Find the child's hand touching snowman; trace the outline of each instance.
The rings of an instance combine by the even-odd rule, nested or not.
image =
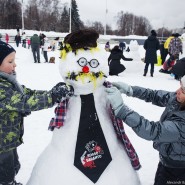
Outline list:
[[[67,85],[63,82],[60,82],[51,89],[51,93],[53,101],[53,103],[58,103],[64,100],[69,98],[74,95],[74,89],[71,85]]]
[[[115,112],[115,114],[119,112],[119,111],[123,105],[124,104],[123,101],[120,91],[115,87],[110,87],[112,88],[108,88],[106,89],[107,95],[107,97],[112,107]]]

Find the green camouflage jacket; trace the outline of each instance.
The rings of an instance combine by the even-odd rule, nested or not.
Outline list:
[[[31,113],[31,111],[38,111],[36,110],[46,109],[53,106],[52,99],[51,95],[49,91],[42,91],[30,90],[24,86],[20,87],[23,88],[23,93],[20,92],[13,83],[9,82],[7,79],[3,78],[0,75],[0,153],[8,151],[13,149],[20,145],[22,143],[23,127],[23,117]]]

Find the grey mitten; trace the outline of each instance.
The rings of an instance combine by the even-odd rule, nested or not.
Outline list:
[[[131,86],[125,83],[121,82],[112,82],[113,86],[114,86],[122,93],[126,94],[128,96],[133,96],[133,90]]]
[[[64,100],[69,98],[74,95],[74,88],[72,86],[68,85],[67,86],[64,82],[60,82],[51,89],[51,93],[53,101],[53,103],[57,103],[56,102],[58,103]]]
[[[120,91],[115,87],[110,87],[112,88],[106,88],[106,90],[105,90],[107,93],[107,97],[115,113],[116,116],[123,105],[124,104],[123,101]]]

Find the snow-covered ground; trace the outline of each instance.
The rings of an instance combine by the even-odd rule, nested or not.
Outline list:
[[[43,110],[36,112],[32,112],[32,114],[25,118],[24,123],[25,127],[24,142],[18,149],[21,163],[21,170],[15,179],[25,184],[29,178],[33,167],[37,159],[40,154],[50,141],[53,133],[47,129],[51,118],[54,116],[54,108]],[[31,50],[20,47],[16,48],[15,44],[12,44],[15,48],[17,52],[16,57],[18,80],[21,83],[32,89],[49,90],[57,83],[64,80],[60,76],[58,68],[59,58],[59,51],[52,52],[48,52],[49,57],[54,56],[56,57],[56,64],[44,63],[43,55],[41,55],[41,64],[37,64],[34,63]],[[122,76],[114,76],[108,77],[107,81],[122,81],[132,85],[136,85],[154,89],[162,89],[170,91],[175,91],[179,86],[179,81],[174,80],[170,75],[159,73],[160,66],[155,66],[154,78],[149,76],[143,77],[144,63],[140,60],[135,60],[133,61],[122,61],[126,68]],[[126,132],[133,144],[139,156],[142,166],[142,167],[138,172],[142,185],[152,185],[154,178],[158,162],[158,152],[153,149],[151,141],[147,141],[138,137],[131,129],[125,125]],[[155,121],[159,120],[160,116],[164,109],[131,97],[127,97],[123,95],[124,102],[131,108],[136,111],[147,119]],[[144,51],[141,45],[138,49],[141,58],[144,56]],[[135,53],[125,53],[126,57],[134,57]]]

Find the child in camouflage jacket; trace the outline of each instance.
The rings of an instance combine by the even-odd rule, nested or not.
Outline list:
[[[59,83],[50,90],[52,91],[46,91],[32,90],[20,85],[16,79],[15,66],[16,68],[15,59],[15,55],[16,53],[13,47],[1,41],[0,42],[0,185],[20,185],[22,184],[15,181],[15,176],[18,172],[20,168],[20,164],[18,159],[17,148],[22,143],[23,129],[23,118],[31,113],[31,111],[35,111],[52,107],[54,104],[72,96],[74,91],[72,87],[67,85],[62,82]]]

